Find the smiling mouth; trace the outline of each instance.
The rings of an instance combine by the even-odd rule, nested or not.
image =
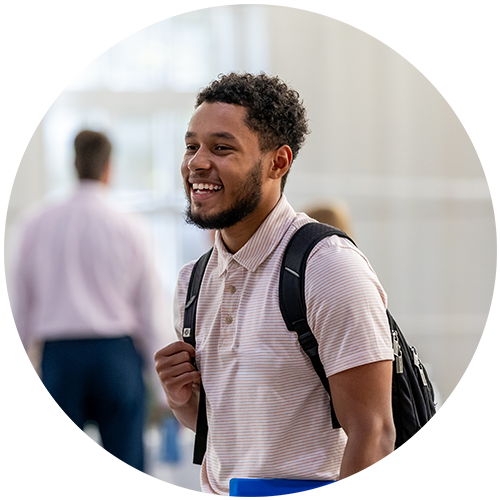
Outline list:
[[[223,189],[221,185],[219,185],[208,183],[193,183],[192,186],[192,190],[197,193],[203,193],[221,191],[219,190]]]

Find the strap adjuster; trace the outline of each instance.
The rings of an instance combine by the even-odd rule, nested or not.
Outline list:
[[[311,331],[308,331],[303,333],[298,334],[299,343],[304,351],[310,356],[318,356],[318,344],[314,336]]]

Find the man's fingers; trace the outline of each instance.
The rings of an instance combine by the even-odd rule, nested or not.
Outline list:
[[[192,363],[192,353],[194,356],[194,350],[190,344],[188,349],[185,348],[185,343],[179,342],[172,344],[157,352],[155,356],[155,360],[156,370],[161,381],[168,387],[173,387],[186,384],[199,379],[199,375]],[[188,376],[190,373],[195,375]]]
[[[192,364],[188,362],[184,362],[173,365],[169,363],[159,364],[156,368],[159,375],[161,379],[171,378],[175,378],[184,373],[195,372],[196,370]]]
[[[160,378],[162,382],[170,397],[174,397],[182,391],[185,386],[189,386],[200,381],[201,377],[199,372],[195,370],[191,371],[186,371],[174,376],[170,373],[168,376],[164,374],[160,374]]]
[[[168,387],[181,386],[194,381],[198,381],[200,378],[200,373],[194,369],[190,370],[182,370],[182,366],[176,371],[175,369],[171,369],[167,371],[159,373],[160,378],[164,384]]]
[[[162,369],[166,367],[171,367],[179,365],[186,363],[191,365],[192,356],[186,351],[182,351],[168,356],[155,356],[155,363],[157,371]]]
[[[155,355],[155,367],[170,404],[181,405],[186,404],[191,396],[193,386],[197,384],[201,379],[200,374],[195,368],[192,363],[195,353],[194,348],[189,344],[179,341],[168,345],[160,350]]]
[[[166,356],[170,356],[180,352],[187,352],[191,358],[195,356],[195,349],[189,344],[185,342],[180,341],[176,341],[166,346],[155,353],[155,359]]]
[[[174,378],[176,384],[178,384],[181,386],[195,382],[198,382],[201,378],[200,372],[195,370],[195,371],[183,373]]]

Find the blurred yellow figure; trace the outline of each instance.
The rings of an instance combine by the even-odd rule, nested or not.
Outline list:
[[[322,223],[328,224],[337,228],[340,229],[353,238],[354,238],[351,223],[350,213],[346,204],[342,202],[337,202],[330,205],[318,205],[305,210],[306,213],[312,218]]]

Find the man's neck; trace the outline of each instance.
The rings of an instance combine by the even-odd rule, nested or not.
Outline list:
[[[107,183],[100,180],[90,179],[79,179],[77,185],[79,186],[83,186],[87,187],[89,186],[93,186],[96,188],[103,189],[110,186]]]
[[[233,254],[239,251],[250,239],[277,204],[282,196],[280,195],[277,200],[274,200],[274,204],[269,204],[260,208],[238,223],[228,228],[223,229],[220,231],[222,239],[228,251]]]

